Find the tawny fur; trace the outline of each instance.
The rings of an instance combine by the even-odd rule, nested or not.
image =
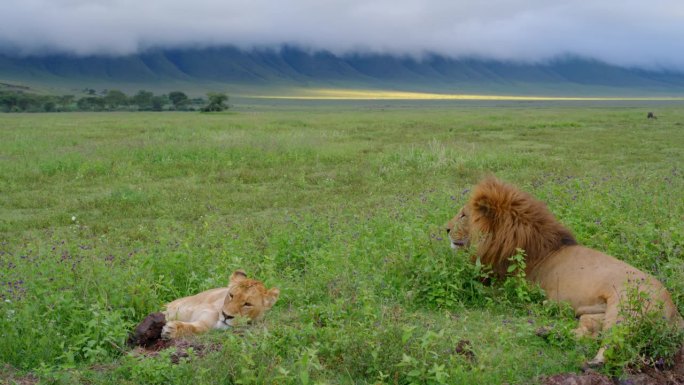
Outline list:
[[[212,329],[222,329],[230,327],[236,317],[243,317],[250,321],[260,319],[276,302],[280,293],[279,289],[273,288],[268,291],[260,281],[247,278],[243,270],[237,270],[231,275],[228,287],[211,289],[195,295],[178,299],[166,305],[164,313],[167,322],[162,331],[162,338],[174,338],[202,333]]]
[[[669,321],[678,322],[681,328],[683,322],[668,292],[658,280],[626,263],[606,254],[577,244],[571,232],[555,219],[544,203],[510,185],[490,177],[480,182],[475,188],[469,201],[449,223],[447,229],[453,248],[474,246],[475,252],[472,258],[492,267],[493,273],[499,277],[504,277],[511,262],[507,260],[521,248],[525,251],[526,270],[527,278],[541,286],[551,300],[570,302],[580,322],[575,332],[579,336],[586,335],[595,336],[601,331],[612,327],[620,318],[620,306],[630,285],[637,285],[639,290],[646,293],[650,299],[644,306],[653,309],[661,305],[663,316]],[[603,362],[603,347],[592,361],[597,364]]]
[[[494,273],[499,276],[505,275],[509,264],[508,258],[516,253],[517,248],[525,250],[527,267],[527,272],[532,271],[553,252],[566,245],[574,245],[576,242],[570,231],[558,222],[548,210],[545,204],[524,192],[503,184],[494,178],[488,178],[478,184],[469,203],[473,228],[477,229],[481,236],[486,236],[477,244],[477,254],[483,263],[492,266]]]

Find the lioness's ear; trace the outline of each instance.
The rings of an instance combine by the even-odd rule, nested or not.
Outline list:
[[[281,291],[277,288],[272,288],[267,292],[265,297],[264,300],[264,304],[266,308],[270,308],[274,305],[278,298]]]
[[[230,283],[238,282],[238,281],[246,279],[247,277],[246,273],[241,269],[240,269],[233,272],[229,280]]]

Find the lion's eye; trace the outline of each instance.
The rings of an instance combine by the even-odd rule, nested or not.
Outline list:
[[[231,299],[232,300],[233,299],[233,295],[229,293],[228,295],[230,300]]]
[[[247,302],[247,303],[244,304],[244,306],[248,306],[251,307],[252,305],[252,304]]]

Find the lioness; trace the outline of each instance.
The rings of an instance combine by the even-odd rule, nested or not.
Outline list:
[[[161,332],[162,338],[168,339],[206,332],[211,329],[224,329],[232,325],[235,317],[246,317],[251,321],[261,318],[276,302],[280,293],[278,288],[266,289],[262,282],[248,278],[244,270],[237,270],[232,273],[229,282],[228,287],[211,289],[195,295],[178,299],[166,305],[166,309],[163,313],[167,321]]]
[[[571,232],[555,219],[544,203],[524,192],[491,177],[483,180],[475,188],[469,201],[448,224],[446,229],[452,248],[456,249],[472,245],[475,249],[473,260],[479,259],[484,264],[491,266],[494,274],[500,277],[505,276],[510,262],[508,258],[515,254],[517,249],[523,249],[526,254],[526,275],[528,279],[540,285],[551,300],[569,302],[579,319],[579,325],[574,334],[595,336],[601,331],[612,327],[620,318],[620,306],[630,285],[638,285],[638,290],[646,293],[651,300],[643,304],[644,308],[662,305],[662,314],[669,321],[684,327],[682,319],[668,292],[657,279],[611,256],[577,244]],[[605,348],[601,348],[589,365],[603,364]]]

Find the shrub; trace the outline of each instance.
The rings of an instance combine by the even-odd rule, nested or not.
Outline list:
[[[529,282],[526,278],[526,271],[525,252],[521,249],[517,249],[517,253],[507,259],[511,262],[507,270],[509,275],[504,281],[502,287],[502,297],[504,301],[510,304],[523,304],[536,303],[542,301],[545,295],[542,289],[537,285]]]
[[[415,302],[430,307],[440,309],[451,309],[462,306],[480,305],[487,301],[486,297],[486,288],[483,282],[488,275],[486,267],[478,263],[473,264],[469,261],[464,253],[455,253],[447,251],[429,256],[417,254],[395,259],[390,267],[389,276],[398,277],[395,283],[400,291],[408,292]]]
[[[616,325],[610,329],[603,341],[605,346],[606,370],[610,373],[619,375],[625,367],[640,368],[645,366],[660,367],[672,364],[674,356],[682,345],[684,338],[684,332],[676,325],[671,324],[663,315],[663,303],[653,303],[648,292],[640,290],[639,281],[629,286],[620,309],[620,319]]]

